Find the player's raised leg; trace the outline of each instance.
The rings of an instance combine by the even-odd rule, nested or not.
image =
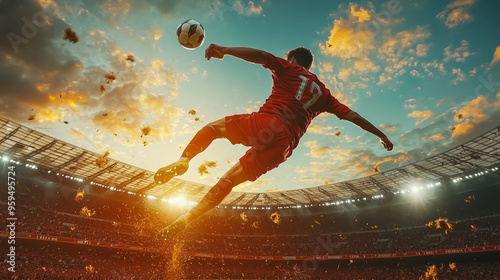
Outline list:
[[[214,139],[219,138],[223,138],[226,136],[224,119],[220,119],[207,125],[200,129],[186,147],[181,156],[177,161],[167,166],[161,168],[155,173],[154,179],[157,184],[163,184],[167,182],[172,178],[184,174],[188,169],[190,160],[209,146]]]
[[[213,208],[219,204],[231,191],[234,186],[235,186],[248,180],[239,161],[214,185],[198,204],[185,214],[181,216],[169,225],[158,232],[158,238],[162,240],[167,240],[171,239],[185,229],[189,223]]]

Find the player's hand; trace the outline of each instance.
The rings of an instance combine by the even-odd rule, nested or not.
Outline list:
[[[225,56],[224,55],[223,51],[224,47],[214,44],[210,44],[207,48],[205,52],[205,58],[208,60],[213,57],[220,59],[221,59]]]
[[[384,147],[387,151],[391,151],[393,148],[393,144],[387,137],[383,137],[379,139],[381,140],[380,141]]]

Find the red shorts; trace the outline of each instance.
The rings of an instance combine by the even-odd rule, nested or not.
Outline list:
[[[228,116],[225,119],[225,125],[229,141],[233,144],[241,144],[251,147],[240,160],[242,166],[245,173],[250,181],[254,181],[266,172],[275,168],[281,163],[285,161],[291,154],[294,146],[293,140],[288,136],[288,132],[282,121],[279,117],[268,114],[258,113],[246,114]]]

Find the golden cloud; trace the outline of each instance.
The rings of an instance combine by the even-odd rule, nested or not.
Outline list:
[[[499,109],[500,107],[500,90],[496,95],[497,99],[495,103],[493,104],[496,109]]]
[[[489,116],[484,112],[489,109],[491,106],[485,96],[479,96],[474,99],[466,103],[462,108],[458,110],[458,114],[463,115],[460,119],[460,123],[454,125],[453,128],[452,138],[461,136],[466,135],[478,124],[486,120]],[[500,103],[498,100],[493,106],[496,106],[497,103]],[[500,100],[500,96],[498,93],[497,96]]]
[[[323,54],[341,58],[341,59],[362,58],[366,56],[369,51],[374,50],[374,35],[372,31],[366,30],[360,31],[355,28],[355,23],[341,18],[334,20],[334,25],[330,32],[330,35],[328,39],[324,44],[320,44],[319,47]]]
[[[350,15],[355,18],[356,18],[358,23],[363,23],[368,21],[372,18],[371,17],[370,11],[361,7],[357,10],[356,9],[357,5],[351,3],[350,8]]]
[[[416,121],[415,125],[418,125],[423,122],[427,120],[434,115],[432,111],[428,110],[424,110],[426,111],[414,111],[409,114],[408,113],[408,117],[415,118],[420,119]]]
[[[495,64],[500,61],[500,46],[497,46],[493,55],[493,58],[491,62],[490,61],[490,66],[494,65]]]
[[[445,20],[445,24],[448,28],[452,28],[456,27],[460,24],[474,20],[473,17],[469,12],[470,7],[477,1],[473,0],[457,0],[451,3],[446,6],[445,10],[439,13],[436,18]]]

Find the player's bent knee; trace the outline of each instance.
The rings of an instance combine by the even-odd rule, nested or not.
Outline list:
[[[218,120],[217,120],[206,125],[205,127],[211,127],[214,131],[216,136],[214,137],[219,138],[227,138],[227,134],[225,124],[225,119],[223,118]]]

